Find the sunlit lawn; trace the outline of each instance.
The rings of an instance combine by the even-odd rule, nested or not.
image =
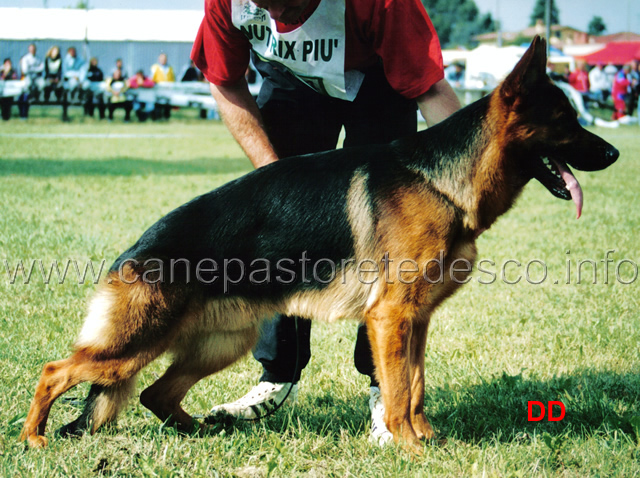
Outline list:
[[[11,285],[4,260],[12,272],[19,261],[91,261],[108,265],[152,223],[178,205],[250,170],[250,165],[221,124],[178,115],[167,123],[102,123],[90,120],[61,124],[57,117],[34,116],[34,120],[0,123],[0,298],[0,476],[267,476],[517,476],[548,475],[591,476],[640,475],[640,322],[637,265],[640,261],[640,127],[596,131],[620,149],[623,156],[612,168],[600,173],[577,173],[586,195],[583,217],[576,222],[572,204],[555,199],[540,184],[530,184],[514,209],[478,240],[480,256],[497,281],[483,286],[492,276],[476,272],[472,281],[438,311],[432,325],[426,357],[426,411],[439,435],[449,440],[444,446],[425,446],[424,457],[415,458],[392,446],[381,450],[368,442],[368,383],[352,366],[356,323],[315,324],[312,339],[312,361],[303,373],[298,405],[260,422],[217,428],[205,437],[183,437],[166,428],[134,399],[115,426],[80,440],[57,439],[51,432],[79,415],[74,401],[59,401],[53,408],[49,426],[50,448],[30,451],[16,441],[43,363],[66,356],[80,327],[92,283],[78,285],[77,280],[44,282],[37,269],[28,285],[19,280]],[[211,405],[237,398],[257,382],[260,367],[250,358],[200,383],[186,396],[185,409],[204,414]],[[527,422],[527,401],[563,401],[567,416],[560,422]],[[139,390],[151,383],[168,363],[164,358],[141,372]],[[595,285],[592,266],[583,264],[580,285],[576,282],[579,261],[594,260],[597,268]],[[84,397],[86,385],[69,392],[71,397]],[[608,277],[601,262],[611,250]],[[548,280],[535,286],[544,273],[541,263],[546,264]],[[527,263],[532,281],[524,279]],[[571,268],[567,285],[567,260]]]

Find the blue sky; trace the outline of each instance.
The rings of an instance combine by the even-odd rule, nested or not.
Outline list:
[[[595,15],[601,16],[608,28],[609,33],[629,30],[640,33],[640,0],[556,0],[560,13],[561,23],[585,31],[591,18]],[[497,10],[505,30],[518,30],[527,26],[528,22],[535,0],[474,0],[482,12],[491,12],[495,18]],[[187,9],[199,10],[203,8],[204,0],[89,0],[91,8]],[[72,6],[78,4],[77,0],[0,0],[0,7],[41,7],[46,3],[51,8]]]
[[[609,33],[614,33],[622,31],[631,31],[640,33],[640,0],[555,0],[560,16],[561,23],[585,31],[593,15],[602,17]],[[491,12],[495,18],[497,10],[505,30],[518,30],[528,26],[529,18],[536,0],[475,0],[476,5],[482,12]]]

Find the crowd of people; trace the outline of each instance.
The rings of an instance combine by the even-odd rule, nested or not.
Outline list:
[[[54,101],[62,106],[62,121],[69,121],[68,109],[71,102],[83,103],[85,116],[94,117],[97,108],[100,119],[113,119],[115,110],[121,108],[125,113],[125,121],[130,121],[133,110],[138,120],[155,119],[170,119],[171,106],[165,103],[147,104],[135,100],[135,96],[126,93],[138,88],[151,88],[157,83],[203,81],[204,77],[191,60],[178,76],[169,64],[166,53],[160,53],[157,62],[151,66],[148,77],[141,68],[130,78],[124,68],[122,59],[117,59],[109,74],[105,74],[98,64],[98,58],[92,57],[87,64],[78,55],[75,47],[68,47],[64,58],[59,47],[54,45],[47,52],[42,61],[38,56],[36,44],[29,44],[27,53],[20,59],[17,69],[10,58],[4,58],[0,73],[0,81],[25,79],[27,84],[25,91],[17,98],[17,105],[20,119],[28,118],[30,104],[39,100],[45,103]],[[613,106],[612,120],[627,116],[632,116],[637,109],[640,92],[640,62],[636,60],[620,67],[612,64],[598,64],[589,69],[585,61],[577,61],[575,70],[564,74],[557,73],[550,62],[548,73],[554,80],[567,83],[581,94],[585,105],[595,104],[605,108]],[[464,80],[464,65],[455,62],[445,70],[446,79],[455,87],[462,87]],[[1,97],[0,102],[2,120],[10,120],[14,97]]]
[[[596,104],[601,107],[606,107],[612,101],[614,110],[611,119],[616,120],[626,116],[632,116],[637,109],[638,101],[640,94],[640,62],[635,60],[620,67],[610,64],[606,65],[601,63],[597,64],[590,69],[584,61],[578,61],[574,70],[565,75],[556,72],[552,70],[549,73],[553,80],[566,82],[581,94],[585,105]]]
[[[36,102],[61,104],[62,108],[62,121],[69,121],[68,109],[71,103],[82,104],[85,116],[94,117],[97,108],[99,118],[113,120],[115,110],[124,109],[124,120],[129,122],[134,111],[139,121],[149,119],[168,119],[171,114],[171,107],[167,104],[148,104],[137,100],[131,91],[140,88],[151,88],[162,82],[191,81],[203,81],[203,76],[191,61],[178,76],[169,64],[166,53],[160,53],[157,63],[152,66],[148,75],[141,68],[131,78],[124,68],[122,59],[117,59],[108,75],[102,70],[97,57],[93,57],[86,63],[78,55],[75,47],[68,47],[64,58],[59,47],[54,45],[47,52],[43,59],[37,56],[37,47],[33,43],[28,46],[28,52],[20,59],[16,68],[10,58],[5,58],[0,73],[0,81],[25,79],[26,87],[16,100],[20,119],[28,119],[30,105]],[[3,121],[10,120],[14,97],[1,97],[0,106]]]

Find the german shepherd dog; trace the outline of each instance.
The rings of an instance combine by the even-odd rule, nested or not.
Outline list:
[[[510,208],[530,178],[538,179],[555,197],[574,201],[580,216],[583,192],[568,166],[585,171],[603,170],[620,156],[614,147],[581,127],[566,97],[546,76],[545,42],[537,37],[510,74],[492,94],[470,105],[434,127],[389,144],[342,149],[283,160],[254,171],[175,209],[149,228],[135,244],[117,259],[92,299],[72,356],[45,365],[20,437],[34,447],[46,446],[45,428],[51,406],[59,396],[83,381],[92,383],[83,414],[61,430],[65,434],[93,431],[115,419],[131,392],[138,372],[164,352],[171,352],[174,360],[164,375],[141,393],[140,402],[158,417],[182,430],[192,430],[193,420],[179,405],[188,391],[197,381],[236,362],[255,345],[262,321],[278,313],[322,320],[356,318],[366,324],[386,412],[385,420],[396,441],[418,451],[420,440],[435,436],[424,412],[424,359],[428,325],[434,309],[463,283],[470,271],[450,266],[458,259],[472,264],[476,256],[475,239]],[[441,277],[440,269],[456,271]],[[223,264],[229,278],[222,278]]]

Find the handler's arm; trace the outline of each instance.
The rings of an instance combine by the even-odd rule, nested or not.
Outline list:
[[[227,127],[253,164],[257,168],[268,164],[277,161],[278,157],[270,143],[264,128],[259,110],[255,101],[250,93],[245,78],[230,86],[222,86],[210,85],[211,92],[218,105],[220,114]]]
[[[433,85],[427,92],[416,98],[420,110],[422,115],[426,121],[428,126],[433,126],[446,118],[461,108],[460,102],[455,92],[446,79],[442,79]]]

